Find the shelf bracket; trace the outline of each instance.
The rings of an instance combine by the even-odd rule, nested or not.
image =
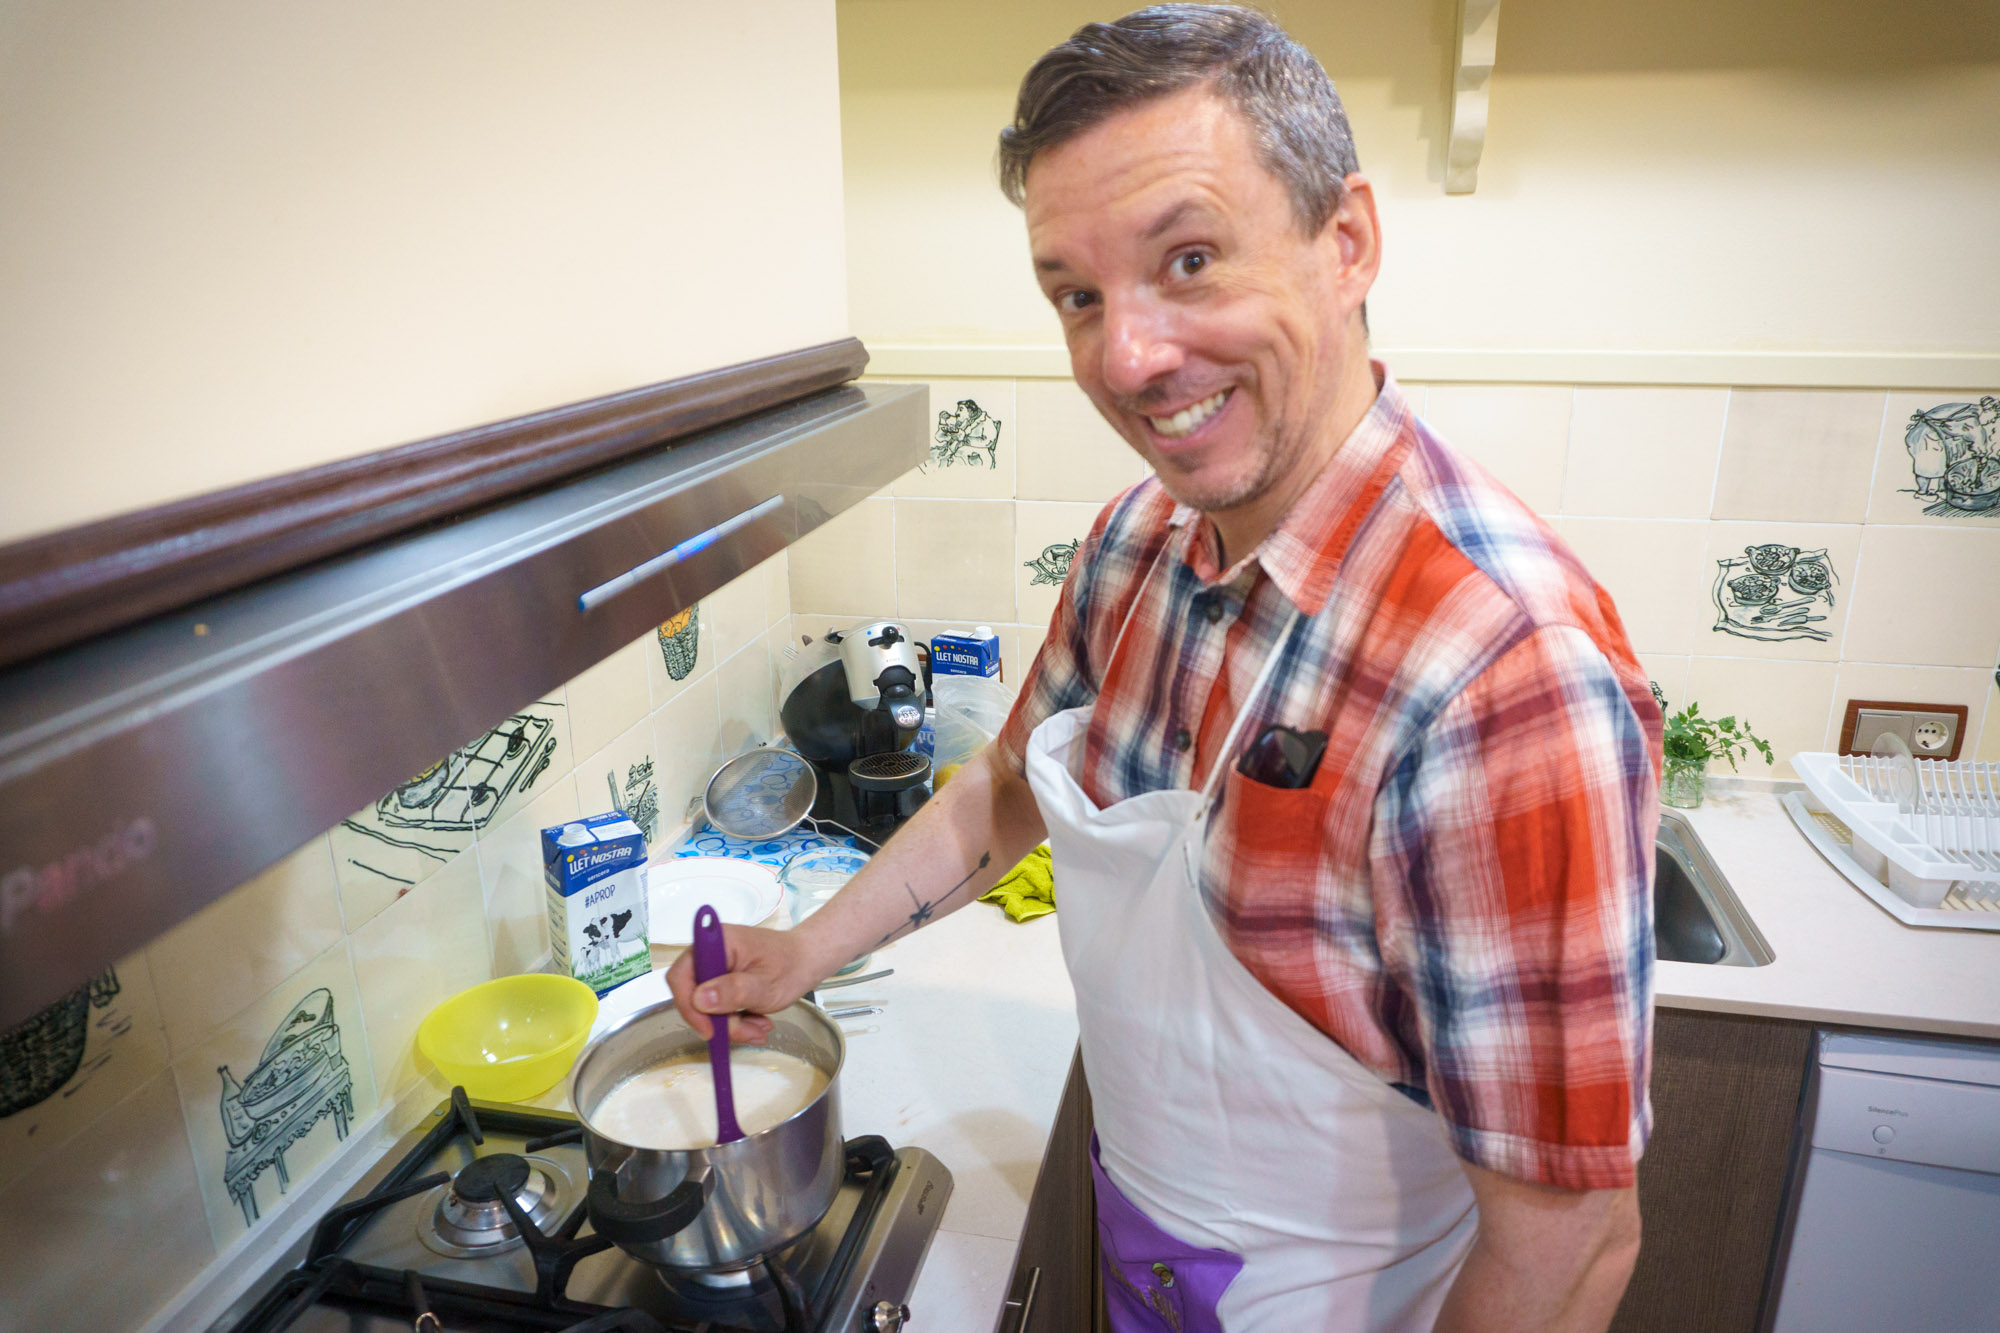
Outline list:
[[[1488,113],[1488,91],[1495,58],[1500,0],[1460,0],[1450,102],[1450,129],[1444,187],[1446,194],[1468,194],[1474,191],[1486,136]]]

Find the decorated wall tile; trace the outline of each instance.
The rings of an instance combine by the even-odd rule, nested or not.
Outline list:
[[[1571,414],[1563,482],[1562,513],[1573,515],[1696,519],[1709,517],[1729,395],[1725,388],[1577,387]]]
[[[894,501],[876,496],[857,504],[790,547],[790,598],[792,606],[862,619],[894,613],[898,575]]]
[[[1715,519],[1858,524],[1865,517],[1886,395],[1880,391],[1733,389],[1730,396],[1712,512]]]
[[[508,975],[534,969],[548,952],[548,925],[539,835],[542,828],[574,821],[581,813],[573,772],[566,772],[507,820],[483,831],[477,849],[494,976]]]
[[[1521,500],[1538,513],[1554,516],[1560,507],[1572,392],[1569,386],[1457,384],[1437,384],[1430,388],[1423,419],[1446,441],[1490,471]]]
[[[932,618],[1012,623],[1016,620],[1013,566],[1015,504],[1003,501],[900,499],[895,500],[895,554],[897,569],[897,614],[905,618]]]
[[[564,688],[574,749],[577,756],[591,755],[648,715],[652,708],[647,655],[660,653],[654,632],[621,648],[574,679]]]
[[[1594,577],[1611,595],[1636,653],[1681,654],[1694,650],[1696,620],[1706,592],[1698,577],[1709,525],[1693,521],[1561,518],[1558,529]]]
[[[1792,778],[1791,758],[1796,753],[1820,749],[1831,704],[1836,668],[1833,663],[1696,656],[1692,659],[1684,699],[1673,700],[1677,709],[1687,700],[1699,701],[1703,715],[1714,717],[1734,716],[1773,747],[1777,764],[1768,767],[1755,751],[1737,761],[1736,771],[1746,776]],[[1731,772],[1728,763],[1711,762],[1710,774]]]
[[[655,713],[653,723],[662,828],[670,831],[679,828],[685,821],[691,801],[697,799],[725,756],[722,752],[717,673],[711,672]]]
[[[1016,495],[1021,500],[1086,502],[1100,507],[1150,473],[1146,462],[1103,417],[1078,385],[1066,379],[1023,379],[1016,384],[1016,402],[1019,419]]]
[[[2000,523],[2000,386],[1980,390],[1890,394],[1884,416],[1868,518],[1871,523],[1898,524],[1953,523],[1983,526]]]
[[[579,807],[584,815],[619,811],[628,815],[649,841],[660,835],[663,825],[653,724],[651,717],[644,717],[578,765],[574,773]]]
[[[1991,667],[2000,653],[2000,531],[1989,527],[1940,524],[1920,527],[1868,526],[1863,530],[1859,571],[1855,583],[1853,620],[1844,654],[1849,660],[1937,666]]]
[[[526,798],[568,769],[573,756],[565,694],[558,690],[476,736],[334,827],[329,836],[346,927],[350,932],[472,844],[483,830],[510,817]]]
[[[1017,506],[1014,556],[1018,623],[1047,625],[1055,610],[1060,592],[1079,543],[1087,534],[1098,513],[1098,506],[1082,503],[1022,502]]]
[[[712,636],[707,632],[705,608],[699,603],[673,615],[641,639],[648,646],[643,655],[646,661],[652,708],[656,710],[713,667],[715,656]]]
[[[216,1257],[216,1246],[202,1221],[203,1201],[174,1077],[161,1069],[70,1141],[63,1152],[48,1157],[0,1193],[0,1254],[5,1254],[4,1324],[23,1330],[106,1330],[138,1327]]]
[[[328,840],[319,836],[275,866],[230,892],[147,945],[146,951],[163,1028],[170,1051],[177,1057],[338,941],[344,932]]]
[[[376,1089],[348,947],[343,940],[288,978],[174,1062],[173,1074],[194,1152],[194,1164],[211,1235],[218,1250],[268,1218],[292,1187],[304,1181],[377,1105]]]
[[[1697,654],[1823,661],[1837,660],[1848,621],[1862,527],[1841,524],[1714,523],[1709,526],[1708,545],[1698,576],[1703,583],[1706,603],[1699,614]]]
[[[1016,458],[1019,449],[1015,408],[1015,384],[1011,379],[936,381],[929,385],[930,410],[927,425],[928,456],[922,464],[895,482],[895,496],[1008,499],[1015,496]]]
[[[1834,704],[1823,746],[1828,751],[1836,750],[1847,701],[1858,699],[1964,705],[1969,711],[1959,757],[1971,758],[1978,752],[1982,738],[1982,724],[1993,726],[1993,718],[1987,715],[1988,697],[1995,692],[1995,671],[1985,669],[1928,667],[1856,662],[1841,662],[1834,688]]]
[[[470,848],[355,931],[351,939],[352,958],[375,1084],[381,1096],[392,1096],[422,1077],[429,1068],[415,1048],[416,1029],[432,1008],[459,991],[491,978],[491,964],[477,854]],[[437,1080],[437,1095],[448,1095],[449,1085]]]
[[[149,968],[143,951],[126,957],[0,1037],[0,1191],[62,1147],[90,1123],[167,1067],[167,1052]]]

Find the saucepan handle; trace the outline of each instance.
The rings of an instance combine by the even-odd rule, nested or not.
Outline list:
[[[665,1240],[687,1227],[706,1204],[708,1176],[705,1172],[682,1181],[664,1199],[640,1202],[618,1198],[614,1172],[600,1170],[592,1173],[587,1198],[588,1215],[595,1231],[617,1245],[643,1245]]]

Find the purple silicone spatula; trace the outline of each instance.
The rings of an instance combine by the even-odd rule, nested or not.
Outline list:
[[[708,1044],[717,1104],[718,1144],[729,1143],[744,1138],[734,1111],[730,1058],[731,1052],[725,1015],[711,1015],[712,1033]],[[697,909],[693,925],[693,945],[695,977],[698,985],[725,974],[728,969],[726,948],[719,918],[712,906],[704,905]]]

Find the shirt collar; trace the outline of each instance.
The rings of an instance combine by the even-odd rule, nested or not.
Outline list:
[[[1169,523],[1189,530],[1183,546],[1183,559],[1206,586],[1236,582],[1255,562],[1304,616],[1316,615],[1330,596],[1345,551],[1400,463],[1413,419],[1405,398],[1382,362],[1370,362],[1379,389],[1373,404],[1274,531],[1251,552],[1225,570],[1218,567],[1216,534],[1197,509],[1177,503]]]

